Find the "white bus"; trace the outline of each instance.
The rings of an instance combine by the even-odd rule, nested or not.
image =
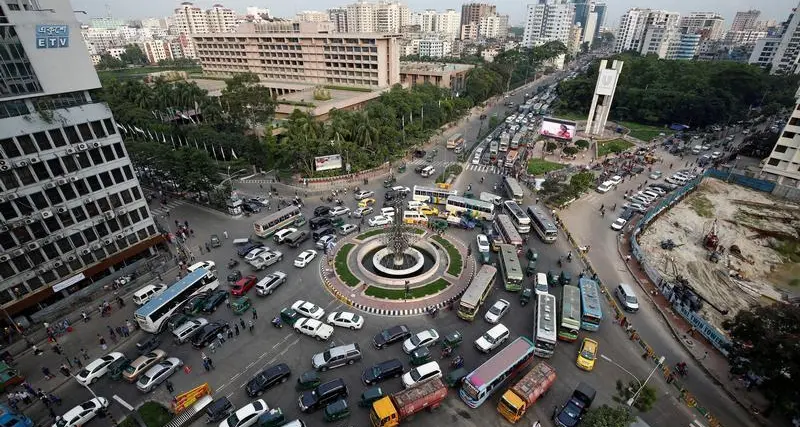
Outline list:
[[[537,308],[536,312],[533,338],[534,344],[534,354],[539,357],[546,358],[552,357],[557,341],[557,337],[556,320],[557,316],[556,309],[556,297],[551,294],[537,294]]]
[[[558,234],[558,230],[551,216],[538,206],[529,206],[527,209],[528,216],[530,217],[532,225],[543,242],[548,243],[552,243],[556,241]]]
[[[518,159],[518,152],[516,149],[512,149],[507,153],[504,166],[507,168],[511,168],[514,166]]]
[[[171,315],[181,308],[191,296],[204,292],[214,290],[219,287],[219,282],[214,272],[203,268],[198,268],[178,281],[157,297],[152,299],[134,312],[134,318],[142,330],[152,333],[158,333],[162,331]]]
[[[511,177],[504,177],[504,184],[506,192],[509,198],[514,200],[519,204],[521,204],[524,196],[523,190],[521,186],[517,180]]]
[[[456,195],[448,197],[445,208],[447,211],[453,215],[459,216],[465,214],[471,217],[490,221],[494,219],[494,204],[489,202],[457,196]]]
[[[497,269],[490,265],[484,264],[472,280],[469,286],[460,299],[457,314],[459,318],[469,321],[473,321],[481,306],[492,289],[497,273]]]
[[[527,216],[522,208],[513,200],[506,200],[504,203],[505,209],[512,221],[518,232],[522,234],[525,234],[530,232],[531,219]]]
[[[417,186],[415,185],[413,189],[413,200],[424,202],[430,204],[445,204],[449,197],[457,195],[457,191],[453,190],[431,187]]]
[[[302,216],[300,208],[295,205],[291,205],[254,222],[254,231],[257,236],[264,238],[266,238],[272,235],[277,231],[292,224],[293,223]]]
[[[502,239],[504,243],[516,246],[518,252],[522,251],[524,242],[509,216],[505,214],[498,214],[494,222],[495,226],[494,227],[497,233]]]

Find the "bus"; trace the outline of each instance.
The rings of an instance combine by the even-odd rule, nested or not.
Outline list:
[[[36,425],[32,419],[25,415],[20,411],[12,407],[5,404],[0,404],[0,425],[7,427],[30,427]]]
[[[219,281],[213,271],[202,268],[198,268],[167,288],[165,292],[151,300],[135,311],[134,318],[142,330],[152,333],[158,333],[162,331],[171,315],[184,305],[191,296],[217,289],[219,285]]]
[[[524,279],[523,273],[516,248],[514,246],[507,244],[501,244],[499,250],[499,263],[501,270],[502,277],[505,289],[513,292],[521,290]]]
[[[254,222],[254,231],[257,236],[264,238],[270,237],[272,235],[277,231],[289,225],[290,225],[302,215],[299,207],[295,205],[291,205],[284,208],[261,219]]]
[[[524,196],[522,188],[517,180],[511,177],[505,176],[504,181],[505,189],[509,198],[515,200],[516,202],[521,204]]]
[[[533,338],[535,346],[534,353],[537,357],[549,358],[553,355],[557,340],[556,317],[556,300],[555,295],[549,294],[537,294],[537,306]]]
[[[449,197],[457,195],[457,191],[453,190],[440,188],[419,186],[415,185],[413,189],[413,200],[433,204],[445,204]]]
[[[581,324],[580,301],[580,288],[570,285],[564,285],[563,290],[558,335],[558,339],[567,342],[575,342],[578,338],[578,334]]]
[[[554,243],[557,239],[558,233],[558,229],[555,224],[550,215],[545,212],[544,210],[537,206],[529,206],[527,209],[527,213],[531,221],[533,227],[543,242],[548,243]]]
[[[446,148],[449,149],[453,149],[459,145],[464,142],[464,139],[462,135],[463,134],[457,133],[448,138],[446,144]]]
[[[459,318],[469,321],[474,320],[475,316],[479,311],[481,306],[492,289],[496,277],[497,269],[489,264],[484,264],[472,280],[469,286],[464,293],[460,300],[457,314]]]
[[[446,210],[453,215],[463,215],[465,214],[471,217],[489,221],[491,221],[495,218],[494,209],[495,207],[493,203],[459,196],[449,196],[445,205]]]
[[[522,237],[520,235],[509,216],[505,214],[499,214],[495,216],[495,230],[505,243],[515,246],[520,253],[522,251],[523,243]]]
[[[530,225],[531,221],[522,208],[514,200],[507,200],[504,202],[505,210],[519,233],[526,234],[530,232]]]
[[[507,168],[512,168],[515,164],[517,162],[518,156],[518,152],[516,149],[512,149],[507,153],[504,166]]]
[[[463,379],[459,393],[462,400],[471,408],[476,408],[486,401],[489,396],[494,392],[501,389],[506,380],[525,370],[532,361],[534,354],[534,343],[526,337],[519,337],[473,371]]]
[[[524,127],[523,127],[515,134],[511,141],[509,148],[511,150],[515,150],[519,148],[521,144],[521,141],[525,132]]]
[[[581,317],[580,328],[589,331],[598,331],[602,317],[602,308],[600,302],[600,297],[598,285],[595,281],[587,278],[579,278],[579,284],[581,299]]]

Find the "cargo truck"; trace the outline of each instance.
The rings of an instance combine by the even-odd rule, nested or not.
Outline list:
[[[413,388],[402,390],[373,402],[370,414],[371,422],[373,427],[392,427],[397,426],[410,417],[424,409],[436,409],[447,396],[447,389],[441,379],[436,378]]]
[[[541,362],[535,366],[522,378],[505,392],[498,403],[497,409],[510,423],[515,423],[521,419],[529,408],[542,396],[544,395],[554,382],[556,378],[556,374],[555,369],[546,363]]]

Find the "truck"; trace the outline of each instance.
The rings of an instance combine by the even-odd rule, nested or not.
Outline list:
[[[436,409],[447,396],[447,388],[441,380],[436,378],[413,388],[402,390],[373,402],[370,416],[372,427],[395,427],[424,409]]]
[[[542,396],[543,396],[552,385],[556,378],[556,374],[555,369],[546,363],[541,362],[535,366],[523,377],[514,385],[507,390],[502,396],[497,407],[498,412],[506,418],[510,423],[515,423],[521,419],[529,408]]]
[[[463,134],[458,133],[453,135],[452,135],[447,139],[446,146],[447,149],[453,149],[460,144],[464,143],[464,139],[462,135]]]
[[[556,426],[563,427],[572,427],[576,426],[588,410],[596,395],[596,391],[590,386],[582,382],[580,382],[569,399],[554,416],[554,422]]]

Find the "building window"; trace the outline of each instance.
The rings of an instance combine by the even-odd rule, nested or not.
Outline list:
[[[91,189],[91,191],[95,192],[101,190],[103,187],[100,183],[97,176],[92,175],[85,178]]]
[[[115,158],[114,154],[110,146],[105,146],[103,147],[102,148],[103,156],[105,157],[105,161],[108,162],[113,161]]]
[[[17,137],[17,141],[23,152],[28,155],[37,153],[37,149],[32,140],[30,135],[24,134],[26,135],[21,135]]]
[[[50,178],[49,172],[44,164],[40,162],[33,165],[32,166],[33,171],[35,174],[38,180],[42,181]]]
[[[20,179],[24,185],[30,185],[35,183],[36,181],[29,167],[21,167],[16,169],[17,174],[18,174]]]
[[[47,257],[50,259],[54,259],[60,256],[54,244],[50,243],[43,246],[42,249]]]
[[[94,134],[97,138],[103,138],[107,136],[105,131],[103,128],[101,121],[97,120],[99,121],[95,121],[91,122],[91,127]]]
[[[61,147],[66,145],[67,143],[62,132],[60,128],[55,128],[57,129],[52,129],[48,131],[49,135],[53,142],[56,147]]]
[[[63,168],[60,163],[58,158],[54,159],[49,159],[47,162],[53,177],[58,176],[65,174]]]
[[[29,195],[30,198],[34,206],[39,210],[48,208],[50,206],[47,201],[47,200],[41,192],[37,192]]]
[[[782,135],[781,136],[782,138],[786,138],[791,139],[795,137],[796,133],[788,131],[784,131]]]
[[[80,247],[84,245],[86,243],[81,233],[77,232],[70,236],[71,244],[72,242],[73,247]]]
[[[61,204],[63,200],[60,194],[56,188],[55,188],[44,190],[51,205],[56,205]]]
[[[61,157],[62,162],[63,162],[68,172],[71,173],[77,172],[79,168],[76,162],[73,157],[74,156],[63,156],[65,157]]]
[[[776,144],[774,151],[778,153],[784,153],[787,151],[788,147],[788,146],[778,144],[777,146]]]
[[[768,165],[773,166],[778,166],[780,162],[780,160],[776,158],[770,158],[767,163]]]
[[[5,154],[6,157],[9,158],[17,157],[21,155],[21,153],[14,142],[12,138],[0,139],[0,146]]]
[[[81,143],[81,141],[76,130],[74,126],[68,126],[64,128],[64,131],[70,144],[77,144]]]

